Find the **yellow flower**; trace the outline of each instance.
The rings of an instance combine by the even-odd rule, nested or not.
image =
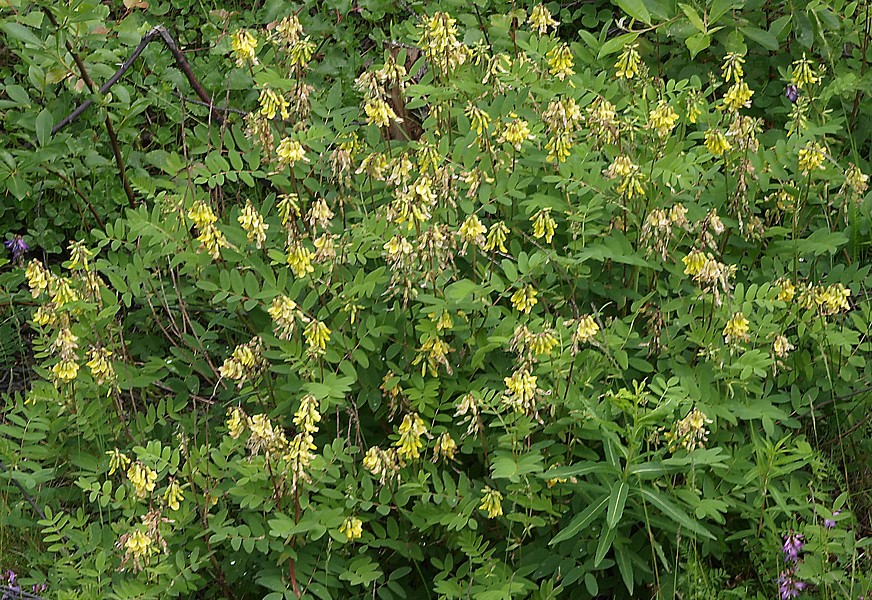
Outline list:
[[[529,125],[527,121],[516,117],[516,115],[512,115],[513,120],[505,124],[498,140],[500,142],[507,142],[513,146],[518,152],[521,148],[521,144],[526,140],[531,140],[535,137],[530,133]]]
[[[179,510],[180,506],[180,502],[184,500],[184,495],[177,481],[173,480],[165,492],[163,498],[168,508],[172,510]]]
[[[258,44],[258,40],[248,30],[238,30],[231,35],[231,44],[233,52],[236,58],[236,64],[240,67],[245,66],[246,62],[255,65],[259,64],[256,54]]]
[[[863,194],[868,188],[869,175],[864,174],[856,165],[851,164],[845,173],[845,183],[853,192],[859,195]]]
[[[454,460],[457,449],[457,444],[448,432],[443,432],[437,439],[434,451],[433,461],[436,462],[441,458],[448,460]]]
[[[268,312],[274,323],[274,330],[279,339],[286,340],[290,339],[295,327],[295,321],[297,306],[295,302],[286,296],[282,295],[274,299],[268,311]]]
[[[791,83],[801,89],[803,86],[816,83],[819,79],[816,75],[810,61],[806,58],[806,54],[804,52],[802,59],[793,62],[793,68],[791,78]]]
[[[659,137],[666,137],[674,127],[678,119],[678,115],[673,109],[665,100],[661,100],[658,104],[656,108],[649,113],[649,127],[657,132]]]
[[[595,338],[600,329],[599,326],[591,315],[585,315],[579,319],[576,331],[576,337],[578,341],[584,343],[589,342]]]
[[[423,445],[420,437],[428,432],[423,421],[417,413],[411,413],[406,415],[398,430],[400,437],[396,443],[398,456],[402,459],[417,459],[420,455],[420,450]]]
[[[560,44],[553,48],[547,53],[546,57],[548,61],[550,74],[557,77],[561,81],[575,74],[573,68],[573,56],[567,44]]]
[[[463,240],[478,245],[484,245],[484,234],[487,230],[475,214],[472,214],[464,221],[459,230],[460,235]]]
[[[359,518],[351,516],[346,518],[338,530],[346,536],[348,542],[352,542],[358,539],[362,536],[362,522]]]
[[[824,147],[817,143],[809,141],[798,153],[798,163],[799,169],[803,174],[807,175],[816,170],[824,170],[823,162],[826,151]]]
[[[275,118],[279,112],[282,119],[286,120],[290,118],[289,108],[290,104],[283,96],[270,89],[268,85],[264,85],[261,91],[259,99],[260,109],[260,114],[270,120]]]
[[[310,353],[319,354],[325,351],[327,343],[330,339],[331,330],[322,322],[317,320],[313,320],[307,326],[304,332]]]
[[[746,81],[737,81],[728,90],[723,99],[724,105],[732,111],[736,111],[740,108],[745,107],[750,107],[751,103],[750,101],[755,91],[749,89]]]
[[[256,243],[256,249],[261,249],[262,245],[266,238],[266,232],[269,227],[251,202],[247,201],[237,220],[246,232],[248,241]]]
[[[537,377],[531,375],[525,367],[517,370],[509,377],[504,377],[504,382],[507,388],[507,392],[503,398],[506,404],[518,411],[523,411],[532,407],[536,396],[537,388]]]
[[[245,429],[247,422],[246,416],[240,407],[234,407],[228,411],[228,418],[225,424],[229,431],[229,434],[232,439],[238,439]]]
[[[127,472],[127,477],[133,486],[136,495],[142,498],[146,497],[148,494],[154,490],[157,477],[156,472],[140,462],[136,462],[131,465]]]
[[[511,301],[515,309],[526,314],[530,314],[531,309],[538,303],[537,297],[537,292],[530,284],[517,290],[511,297]]]
[[[550,355],[554,349],[560,342],[551,330],[537,334],[531,335],[528,341],[529,347],[531,351],[534,355]]]
[[[32,259],[25,270],[25,275],[32,294],[33,298],[37,297],[48,288],[49,280],[49,273],[44,268],[41,262],[36,259]]]
[[[68,359],[64,359],[55,364],[52,371],[55,378],[60,381],[70,381],[76,378],[79,367],[78,363],[76,361]]]
[[[489,251],[493,251],[498,248],[500,252],[506,253],[507,249],[505,243],[509,229],[503,221],[492,224],[488,232],[487,240],[484,246],[484,250]]]
[[[749,322],[742,312],[736,312],[728,322],[723,331],[726,343],[729,343],[737,341],[748,341]]]
[[[675,452],[681,446],[690,453],[698,447],[704,447],[707,437],[710,432],[706,427],[707,424],[711,424],[713,421],[695,407],[686,417],[676,422],[673,427],[665,436],[671,452]]]
[[[790,279],[786,279],[780,283],[780,290],[777,299],[784,302],[789,303],[793,300],[796,292],[796,287]]]
[[[556,227],[556,222],[551,216],[551,208],[540,209],[530,220],[533,222],[534,237],[538,239],[544,236],[547,243],[551,243]]]
[[[297,242],[289,252],[287,261],[295,276],[299,278],[305,277],[309,273],[315,272],[312,263],[312,252]]]
[[[317,400],[313,394],[307,394],[301,400],[300,406],[294,416],[294,423],[298,430],[310,434],[315,434],[319,429],[318,424],[321,420],[321,415],[318,410],[319,406]]]
[[[487,518],[492,519],[502,515],[503,513],[501,502],[503,498],[502,494],[498,491],[486,486],[483,490],[483,496],[481,504],[479,508],[487,513]]]
[[[152,541],[150,537],[138,529],[128,536],[125,546],[127,550],[136,560],[146,556],[149,552]]]
[[[548,152],[546,159],[548,161],[556,160],[561,163],[565,161],[571,154],[572,143],[573,139],[572,135],[566,131],[558,131],[552,133],[547,140],[545,148]]]
[[[51,280],[49,290],[51,300],[58,309],[68,303],[77,301],[79,297],[78,293],[71,287],[67,278],[61,277],[56,277]]]
[[[640,56],[637,50],[639,44],[633,43],[625,46],[615,65],[617,78],[625,78],[629,80],[640,74]]]
[[[816,300],[819,307],[821,307],[824,314],[835,314],[841,311],[847,311],[851,309],[847,299],[851,296],[851,290],[845,287],[843,284],[839,283],[830,286],[817,295]]]
[[[720,156],[725,152],[731,150],[732,146],[730,145],[722,131],[718,129],[708,129],[705,134],[705,145],[712,155],[716,156]]]
[[[722,75],[726,83],[728,83],[732,80],[735,84],[741,81],[744,75],[743,66],[745,60],[743,56],[737,53],[728,53],[725,58],[722,68]]]
[[[89,360],[86,364],[91,371],[96,383],[100,385],[107,381],[114,381],[115,377],[115,372],[111,360],[113,357],[113,353],[105,348],[92,348],[88,353]]]
[[[704,253],[697,250],[694,250],[682,259],[685,266],[684,274],[690,275],[695,278],[702,270],[706,262],[707,258]]]
[[[364,105],[364,112],[366,113],[369,124],[374,124],[380,127],[386,127],[393,121],[398,123],[403,121],[396,114],[390,105],[380,98],[369,98]]]
[[[540,3],[538,4],[532,9],[528,22],[532,29],[536,31],[541,35],[547,34],[549,28],[558,28],[559,22],[554,19],[547,7]]]
[[[782,358],[786,356],[795,347],[789,341],[787,337],[783,335],[777,335],[773,343],[773,351],[776,356]]]
[[[305,154],[305,150],[299,141],[291,138],[283,138],[276,149],[276,153],[282,166],[292,166],[297,162],[310,162]]]
[[[109,466],[110,466],[109,475],[111,475],[117,470],[125,470],[131,462],[130,459],[116,448],[111,451],[104,453],[110,457],[110,461]]]
[[[193,221],[197,229],[203,229],[209,225],[213,224],[217,221],[217,217],[209,205],[202,201],[197,201],[192,206],[187,213],[187,217]]]

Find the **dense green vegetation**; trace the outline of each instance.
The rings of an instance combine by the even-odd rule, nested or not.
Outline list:
[[[622,598],[859,598],[871,594],[872,422],[872,256],[870,2],[603,0],[580,2],[317,0],[226,5],[161,1],[31,3],[8,0],[2,10],[0,206],[7,252],[0,260],[0,564],[3,588],[54,598]],[[112,87],[99,91],[151,31],[155,38]],[[183,64],[153,28],[162,23],[184,54]],[[62,121],[87,98],[93,105],[69,122]]]

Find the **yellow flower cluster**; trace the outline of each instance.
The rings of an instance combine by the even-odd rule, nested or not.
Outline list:
[[[721,130],[719,129],[708,129],[705,134],[705,145],[712,155],[717,157],[732,149],[732,147]]]
[[[232,439],[238,439],[244,431],[247,424],[247,418],[243,410],[237,406],[228,410],[228,418],[225,423],[229,434]]]
[[[509,406],[520,412],[525,412],[531,410],[534,406],[534,402],[538,388],[537,387],[537,377],[531,375],[529,371],[525,368],[517,369],[510,377],[504,377],[504,382],[507,388],[507,392],[503,397],[504,402]]]
[[[79,365],[77,361],[78,337],[73,334],[68,327],[64,327],[59,330],[56,338],[52,345],[52,349],[57,352],[60,358],[59,362],[55,364],[52,370],[55,379],[62,382],[70,381],[76,378],[79,369]]]
[[[40,294],[48,289],[50,279],[51,275],[43,266],[41,262],[36,259],[32,259],[25,270],[25,276],[33,298],[37,298]]]
[[[116,448],[111,451],[104,453],[110,457],[109,466],[109,475],[112,475],[116,470],[125,471],[131,462],[127,456]]]
[[[126,549],[134,559],[135,562],[146,558],[150,553],[150,548],[152,544],[151,538],[139,529],[137,529],[128,536],[125,545]]]
[[[470,243],[476,246],[483,247],[485,243],[485,239],[484,235],[487,231],[486,227],[483,225],[475,214],[471,214],[464,220],[459,229],[459,234],[462,240],[466,243]]]
[[[235,32],[231,35],[231,45],[233,53],[235,57],[237,66],[242,67],[247,64],[254,65],[259,64],[257,54],[258,41],[254,35],[246,30],[242,29]]]
[[[530,219],[533,225],[533,236],[538,239],[545,237],[546,243],[550,244],[556,229],[556,222],[551,216],[551,208],[545,208],[540,210]]]
[[[656,131],[659,137],[667,137],[674,127],[678,119],[678,115],[670,105],[665,100],[661,100],[658,104],[649,114],[649,118],[648,127]]]
[[[578,320],[578,324],[576,328],[575,335],[576,341],[579,343],[585,343],[593,341],[600,330],[599,326],[591,315],[585,315]]]
[[[428,370],[433,377],[438,377],[438,366],[444,366],[449,376],[453,371],[447,359],[447,355],[451,350],[450,346],[440,336],[433,336],[425,340],[420,348],[416,357],[413,362],[413,365],[421,364],[421,375],[424,376]]]
[[[615,65],[617,79],[624,78],[629,80],[640,75],[641,71],[640,67],[641,61],[637,48],[639,44],[634,43],[625,45]]]
[[[502,494],[498,491],[485,486],[483,490],[483,497],[479,509],[487,513],[487,518],[492,519],[502,515],[503,511],[501,503],[503,498]]]
[[[722,74],[724,81],[728,83],[732,81],[736,83],[740,82],[744,76],[743,66],[745,62],[745,58],[740,54],[732,52],[726,55],[722,67]]]
[[[282,119],[286,120],[290,118],[289,108],[290,104],[283,96],[277,93],[265,84],[261,90],[259,98],[260,110],[260,114],[267,119],[271,120],[275,118],[277,114],[280,114]]]
[[[262,355],[263,349],[263,343],[261,338],[257,336],[247,343],[243,345],[237,345],[231,356],[227,358],[219,369],[219,373],[223,377],[240,382],[240,384],[246,380],[251,380],[258,374],[263,367],[265,362]]]
[[[341,525],[339,529],[340,533],[345,535],[348,542],[352,542],[358,539],[362,536],[362,522],[359,518],[351,516],[346,518]]]
[[[575,74],[573,67],[573,58],[571,50],[567,44],[563,43],[556,46],[549,51],[546,56],[549,66],[549,73],[561,81]]]
[[[773,352],[777,357],[782,358],[786,356],[790,351],[794,349],[794,345],[789,342],[788,338],[784,335],[777,335],[773,342]]]
[[[298,314],[297,305],[295,302],[286,296],[282,295],[275,298],[267,312],[273,320],[275,333],[278,338],[284,340],[289,340],[291,337],[295,328],[296,318]]]
[[[750,89],[745,81],[741,80],[733,84],[728,90],[724,96],[723,101],[725,108],[732,111],[736,111],[743,107],[746,108],[750,107],[751,101],[754,91]]]
[[[433,462],[438,462],[441,458],[450,461],[454,460],[457,449],[457,445],[455,441],[449,433],[443,432],[437,439],[434,451]]]
[[[367,116],[368,122],[382,128],[387,126],[392,122],[402,122],[393,109],[387,102],[380,98],[369,98],[364,105],[364,111]]]
[[[537,31],[539,35],[546,35],[549,28],[556,28],[559,26],[559,22],[554,19],[547,7],[540,3],[533,8],[527,22],[533,30]]]
[[[398,457],[403,460],[413,460],[419,458],[420,454],[420,449],[424,446],[421,437],[427,433],[427,429],[423,421],[417,413],[410,413],[405,416],[398,430],[400,436],[396,443]]]
[[[621,181],[615,191],[624,196],[629,200],[636,196],[644,195],[644,189],[642,185],[643,176],[638,167],[627,155],[619,155],[613,162],[606,171],[606,175],[611,178],[621,177]]]
[[[538,303],[537,296],[538,292],[531,285],[527,285],[520,288],[511,296],[511,301],[515,309],[526,314],[529,314],[533,307]]]
[[[312,263],[312,259],[313,255],[311,251],[303,246],[299,241],[291,245],[288,255],[287,262],[296,277],[300,278],[304,277],[309,273],[315,272]]]
[[[396,448],[390,448],[385,451],[377,447],[370,447],[367,452],[363,460],[363,467],[375,476],[379,478],[382,484],[386,482],[388,478],[392,476],[397,472],[399,468]]]
[[[515,114],[511,114],[512,120],[504,124],[497,142],[504,143],[508,143],[513,146],[515,150],[520,151],[521,145],[524,141],[534,139],[534,135],[530,131],[529,125],[527,121],[519,118]]]
[[[91,348],[88,352],[88,357],[89,361],[86,363],[92,374],[97,384],[101,385],[106,382],[114,382],[116,377],[115,371],[112,363],[113,353],[105,348],[102,347],[98,348]]]
[[[314,355],[322,354],[326,349],[326,343],[330,340],[331,330],[322,322],[316,319],[312,319],[308,324],[304,332],[305,337],[309,348],[309,352]]]
[[[816,83],[819,79],[811,65],[811,63],[807,58],[804,52],[802,59],[793,62],[792,66],[791,83],[800,89],[807,85]]]
[[[804,175],[808,175],[817,170],[824,170],[823,162],[826,155],[826,149],[818,143],[809,141],[798,153],[798,165],[799,169]]]
[[[691,452],[697,448],[703,448],[710,432],[705,426],[714,422],[697,408],[694,408],[686,417],[676,422],[672,429],[664,435],[669,445],[670,451],[674,452],[680,447],[684,448],[686,451]]]
[[[458,30],[456,24],[456,20],[444,12],[436,12],[420,26],[421,31],[419,46],[423,49],[428,62],[441,76],[446,76],[454,71],[461,65],[465,63],[470,54],[469,49],[457,39]]]
[[[286,137],[281,140],[276,150],[276,154],[279,159],[279,164],[282,169],[289,166],[293,167],[298,162],[304,162],[308,163],[309,161],[305,154],[305,150],[300,141]]]
[[[294,423],[297,427],[297,431],[309,434],[313,434],[318,432],[319,428],[317,424],[321,421],[321,415],[318,409],[319,407],[318,402],[314,395],[310,394],[306,394],[301,400],[300,405],[294,416]]]
[[[188,218],[194,221],[195,226],[199,232],[197,239],[212,257],[214,259],[220,258],[220,247],[230,247],[223,235],[216,227],[217,217],[212,210],[212,208],[203,201],[197,201],[189,210],[187,214]]]
[[[848,299],[851,295],[851,290],[840,283],[831,285],[826,288],[819,287],[814,289],[814,300],[823,315],[832,315],[842,311],[846,312],[850,310],[850,306]]]
[[[796,292],[796,287],[790,279],[786,279],[778,282],[780,289],[777,299],[784,302],[789,303],[793,300]]]
[[[137,496],[141,498],[145,497],[154,490],[157,478],[157,473],[153,470],[140,462],[135,462],[129,468],[126,474],[128,479],[131,483]]]
[[[184,495],[179,484],[176,480],[173,480],[167,488],[164,494],[163,499],[167,507],[171,510],[179,510],[180,506],[180,502],[184,500]]]
[[[505,253],[508,251],[505,245],[507,239],[507,235],[510,231],[503,221],[499,221],[499,222],[492,224],[488,232],[487,239],[484,248],[485,251],[492,252],[497,249],[501,252]]]
[[[749,328],[749,322],[742,312],[736,312],[727,323],[723,331],[726,343],[732,343],[740,341],[746,341],[750,338],[748,334]]]
[[[249,199],[243,208],[237,220],[245,231],[249,242],[254,242],[258,250],[262,249],[263,243],[266,239],[266,232],[269,227],[265,222],[263,218]]]

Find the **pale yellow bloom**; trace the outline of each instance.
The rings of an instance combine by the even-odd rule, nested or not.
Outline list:
[[[140,530],[136,529],[133,533],[128,536],[125,546],[127,550],[134,558],[136,560],[143,558],[149,553],[152,542],[151,538]]]
[[[554,19],[547,7],[540,3],[533,8],[527,22],[533,30],[537,31],[539,35],[543,35],[547,34],[549,28],[558,28],[559,22]]]
[[[527,121],[516,117],[516,115],[511,115],[515,118],[503,126],[501,134],[497,141],[502,142],[506,142],[512,145],[515,149],[519,151],[523,142],[534,138],[530,131],[529,125]]]
[[[567,44],[559,44],[548,52],[546,56],[549,66],[549,73],[561,81],[575,74],[573,67],[573,56]]]
[[[229,431],[228,432],[232,439],[238,439],[244,431],[247,424],[247,419],[245,414],[240,407],[234,407],[228,411],[228,418],[225,424]]]
[[[265,84],[261,91],[259,99],[260,109],[260,114],[270,120],[275,118],[277,114],[280,114],[282,119],[286,120],[290,118],[290,114],[289,110],[290,104],[282,95],[278,94]]]
[[[286,137],[281,140],[276,150],[276,153],[282,166],[292,166],[298,162],[310,162],[305,154],[305,150],[302,145],[298,140]]]
[[[707,258],[701,251],[694,250],[682,259],[685,266],[684,274],[690,275],[695,278],[702,270],[706,262]]]
[[[804,175],[808,175],[817,170],[824,170],[823,163],[826,151],[824,147],[817,143],[809,141],[798,153],[798,163],[799,169]]]
[[[362,536],[362,522],[359,518],[351,516],[345,519],[339,529],[340,532],[346,536],[348,542],[352,542],[358,539]]]
[[[25,270],[25,275],[32,294],[33,298],[37,297],[48,288],[49,282],[49,274],[40,261],[36,259],[32,259]]]
[[[423,421],[417,413],[410,413],[405,416],[398,430],[400,437],[396,444],[398,457],[404,460],[408,459],[411,460],[419,458],[420,454],[420,450],[423,446],[421,436],[426,434],[427,430]]]
[[[251,202],[247,201],[240,214],[237,220],[245,231],[247,235],[248,240],[255,243],[257,249],[261,249],[266,237],[266,232],[269,227]]]
[[[806,57],[805,53],[803,53],[803,58],[793,62],[793,67],[791,77],[791,83],[800,89],[806,85],[816,83],[819,79],[811,65],[811,63]]]
[[[509,229],[504,222],[500,221],[491,225],[484,248],[487,251],[493,251],[498,248],[500,252],[506,253],[507,249],[505,243]]]
[[[501,504],[503,497],[499,491],[494,490],[487,486],[483,490],[483,497],[479,509],[487,513],[487,518],[492,519],[502,515],[503,512]]]
[[[579,319],[575,334],[578,341],[582,343],[589,342],[593,340],[600,330],[599,326],[591,315],[585,315]]]
[[[716,156],[721,156],[725,152],[731,150],[732,146],[730,145],[722,131],[718,129],[708,129],[705,134],[705,145],[712,155]]]
[[[678,115],[670,105],[665,100],[661,100],[655,108],[649,114],[649,127],[657,132],[659,137],[666,137],[674,127],[678,119]]]
[[[736,312],[728,322],[723,331],[726,343],[748,340],[749,322],[742,312]]]
[[[184,500],[184,495],[177,481],[173,480],[168,487],[163,496],[164,501],[169,509],[174,510],[179,510],[180,506],[180,502]]]
[[[315,272],[312,263],[312,252],[301,244],[297,242],[290,250],[288,255],[287,262],[296,277],[300,278],[304,277],[309,273]]]
[[[127,477],[133,486],[137,496],[143,498],[154,490],[157,478],[157,473],[153,470],[140,462],[136,462],[131,465],[127,472]]]
[[[724,96],[723,100],[725,107],[736,112],[739,108],[746,107],[750,107],[751,101],[754,91],[750,89],[745,81],[738,81],[731,86]]]
[[[518,289],[511,297],[511,301],[515,309],[526,314],[530,314],[531,309],[538,303],[537,297],[537,292],[531,285],[527,285]]]
[[[312,320],[307,326],[304,333],[310,352],[314,354],[319,354],[324,352],[330,339],[331,331],[323,322],[316,320]]]
[[[538,239],[544,236],[547,244],[551,242],[556,229],[556,222],[551,216],[551,208],[545,208],[537,212],[531,219],[533,226],[533,236]]]
[[[253,34],[246,30],[242,29],[233,33],[231,37],[231,46],[236,59],[237,66],[242,67],[247,63],[254,65],[259,64],[258,59],[256,54],[258,45],[258,41]]]
[[[637,49],[639,44],[634,43],[632,44],[627,44],[622,51],[615,65],[617,79],[624,78],[628,80],[632,79],[640,74],[640,68],[641,60]]]

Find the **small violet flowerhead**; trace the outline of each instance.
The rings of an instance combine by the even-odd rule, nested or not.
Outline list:
[[[15,235],[12,239],[4,242],[5,247],[12,252],[13,260],[17,261],[30,249],[28,245],[20,235]]]
[[[789,600],[798,597],[802,591],[807,587],[806,583],[796,579],[792,568],[780,573],[778,579],[780,596],[781,600]]]
[[[785,97],[792,103],[796,103],[798,98],[798,89],[796,85],[791,84],[786,87],[785,93]]]
[[[804,544],[804,538],[802,534],[790,533],[789,535],[785,535],[782,550],[785,555],[785,561],[795,563],[799,561],[799,556]]]
[[[835,517],[839,515],[841,511],[839,510],[838,510],[833,513],[833,518],[831,519],[825,519],[824,521],[824,525],[826,529],[832,529],[834,528],[836,524]]]

